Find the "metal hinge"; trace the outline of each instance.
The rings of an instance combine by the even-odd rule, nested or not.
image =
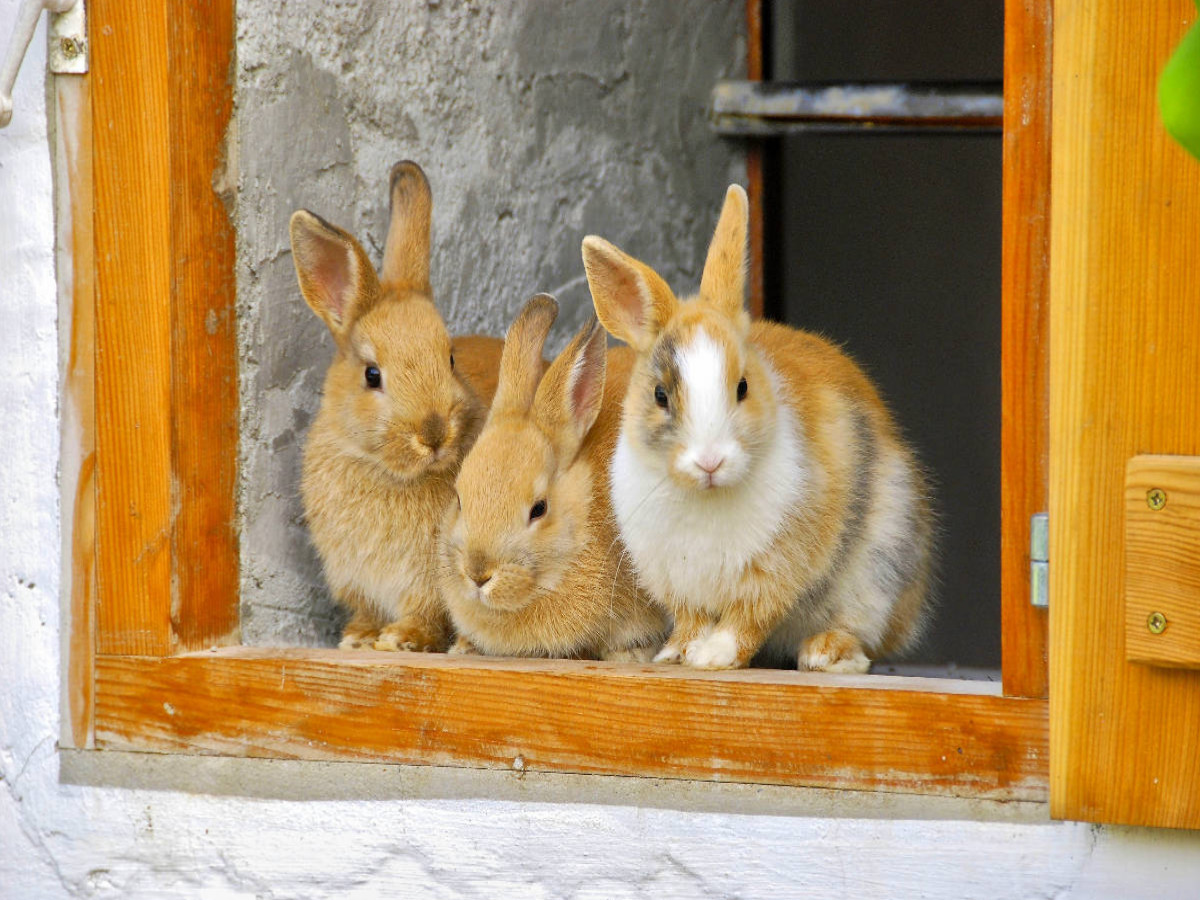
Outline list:
[[[1049,575],[1048,570],[1048,513],[1038,513],[1031,516],[1030,539],[1030,571],[1031,605],[1038,608],[1048,608]]]
[[[48,60],[49,70],[55,74],[83,74],[88,72],[89,57],[87,35],[85,0],[80,0],[68,10],[51,16],[49,20],[48,45]]]
[[[8,125],[12,115],[12,94],[19,69],[30,41],[35,31],[43,8],[51,13],[48,60],[50,71],[54,73],[82,73],[87,71],[87,51],[84,0],[24,0],[18,12],[6,54],[0,61],[0,129]]]

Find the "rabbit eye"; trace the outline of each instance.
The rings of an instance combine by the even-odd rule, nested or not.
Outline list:
[[[536,502],[530,510],[529,518],[531,522],[544,516],[547,511],[547,501],[543,499]]]
[[[656,403],[660,408],[667,409],[668,407],[668,400],[666,392],[661,384],[655,386],[654,395]]]
[[[451,352],[449,359],[450,366],[451,370],[454,370],[455,364],[454,356]]]
[[[381,386],[381,373],[380,368],[370,365],[365,368],[365,382],[367,387],[371,389],[379,389]]]
[[[746,396],[748,388],[746,379],[742,377],[737,386],[737,399],[739,403],[744,400]]]

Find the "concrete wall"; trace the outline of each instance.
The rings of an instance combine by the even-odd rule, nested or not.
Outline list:
[[[285,4],[245,2],[239,6],[237,92],[239,283],[242,353],[243,640],[248,643],[330,643],[341,621],[328,596],[303,525],[297,486],[302,445],[333,344],[297,292],[286,229],[288,215],[302,205],[352,230],[378,264],[386,227],[386,176],[392,162],[411,157],[427,170],[435,195],[433,269],[434,292],[453,330],[500,334],[533,291],[556,293],[564,310],[550,344],[556,350],[591,311],[578,247],[584,233],[601,233],[654,262],[672,283],[694,288],[725,185],[745,177],[739,150],[710,134],[704,110],[714,80],[744,71],[743,4],[734,0],[677,0],[662,2],[509,0],[491,3],[302,0]]]
[[[60,593],[57,384],[62,370],[56,340],[71,324],[55,320],[52,196],[43,94],[44,36],[39,32],[17,86],[17,113],[11,128],[0,132],[0,320],[7,326],[0,354],[0,410],[4,455],[0,480],[0,893],[2,900],[189,898],[478,898],[482,900],[667,898],[890,897],[1106,900],[1195,898],[1200,878],[1200,835],[1046,822],[1043,807],[654,781],[333,764],[288,763],[74,752],[58,750]],[[15,17],[18,0],[0,0],[0,37]]]

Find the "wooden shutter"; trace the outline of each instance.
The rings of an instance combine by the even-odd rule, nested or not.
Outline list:
[[[1156,105],[1157,74],[1198,13],[1190,0],[1059,0],[1054,9],[1050,359],[1050,598],[1051,815],[1100,822],[1200,828],[1200,672],[1127,661],[1125,631],[1124,518],[1127,463],[1143,454],[1200,456],[1200,163],[1166,136]]]

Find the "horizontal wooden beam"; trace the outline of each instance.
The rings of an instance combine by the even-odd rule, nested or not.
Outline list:
[[[1047,702],[1000,697],[994,684],[916,678],[846,677],[763,670],[720,673],[590,662],[500,660],[419,654],[232,648],[175,657],[102,656],[97,659],[96,744],[101,748],[241,756],[450,765],[831,787],[1001,799],[1042,800],[1047,796]]]

